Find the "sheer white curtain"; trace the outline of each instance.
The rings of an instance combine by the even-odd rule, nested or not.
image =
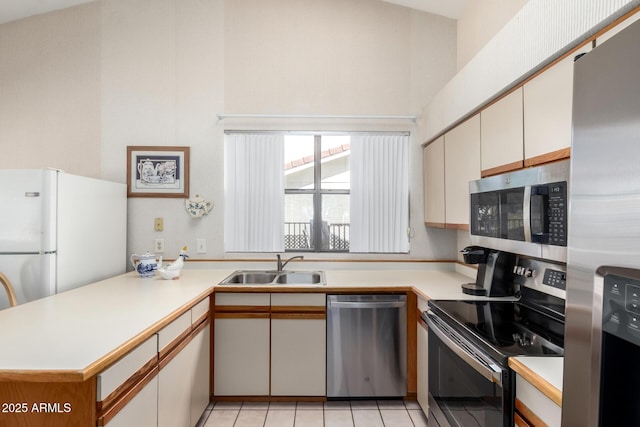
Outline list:
[[[226,134],[225,139],[225,250],[231,252],[284,252],[284,136],[275,134]]]
[[[408,154],[409,144],[407,135],[352,135],[351,140],[351,191],[350,252],[406,253],[410,250],[407,232],[409,224],[409,213]]]

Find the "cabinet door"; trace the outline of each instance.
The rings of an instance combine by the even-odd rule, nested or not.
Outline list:
[[[600,36],[596,40],[596,46],[599,46],[606,41],[621,31],[626,28],[631,24],[639,19],[640,19],[640,13],[636,13]]]
[[[480,115],[476,115],[445,134],[445,212],[447,227],[465,230],[469,229],[470,205],[469,200],[469,181],[480,179]]]
[[[275,396],[324,396],[326,380],[326,319],[298,318],[272,318],[271,323],[271,394]]]
[[[220,314],[216,314],[214,329],[214,394],[218,396],[247,396],[256,395],[265,396],[269,395],[269,377],[270,321],[268,312],[265,318],[239,318],[235,317],[227,318],[219,318]]]
[[[482,176],[487,176],[518,169],[523,168],[523,107],[522,88],[518,88],[485,109],[481,113],[481,164]]]
[[[425,415],[428,416],[428,333],[427,326],[421,319],[417,323],[417,399]]]
[[[136,394],[134,398],[105,425],[111,427],[129,427],[133,426],[140,427],[157,427],[158,395],[158,376],[156,375],[153,379]]]
[[[189,352],[191,359],[190,363],[191,377],[191,386],[190,425],[195,426],[203,412],[208,405],[210,400],[210,325],[208,325],[199,332],[193,338],[189,346]]]
[[[557,63],[524,85],[524,146],[525,166],[531,166],[551,161],[569,157],[572,135],[572,110],[574,57],[580,53],[585,52],[590,48],[586,47]]]
[[[165,365],[161,363],[159,375],[158,392],[157,396],[158,402],[157,423],[158,427],[188,427],[190,424],[190,417],[191,375],[190,377],[192,357],[190,355],[191,346],[187,346],[180,351],[176,350],[177,354]],[[171,354],[166,357],[173,357]]]
[[[561,423],[561,406],[545,395],[533,385],[518,374],[516,376],[516,394],[515,409],[530,425],[537,426],[560,427]]]
[[[441,136],[423,149],[423,173],[424,195],[424,221],[427,226],[444,228],[445,224],[445,169],[444,136]]]

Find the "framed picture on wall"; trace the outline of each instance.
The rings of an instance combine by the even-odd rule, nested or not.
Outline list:
[[[164,197],[189,198],[189,147],[167,146],[127,146],[127,197]]]

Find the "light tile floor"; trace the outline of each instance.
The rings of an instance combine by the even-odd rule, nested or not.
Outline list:
[[[300,402],[218,402],[209,406],[205,411],[198,425],[206,427],[344,427],[427,427],[427,420],[420,407],[416,401],[389,400],[355,400],[353,401]]]

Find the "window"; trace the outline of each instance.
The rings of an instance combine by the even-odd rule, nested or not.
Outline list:
[[[229,252],[266,252],[297,251],[379,253],[406,253],[410,250],[407,233],[409,220],[408,157],[408,135],[393,133],[352,133],[268,132],[252,133],[230,132],[225,135],[225,249]]]
[[[284,136],[285,211],[284,235],[285,251],[349,251],[350,203],[350,173],[349,169],[350,149],[350,135],[298,134],[288,134]]]

